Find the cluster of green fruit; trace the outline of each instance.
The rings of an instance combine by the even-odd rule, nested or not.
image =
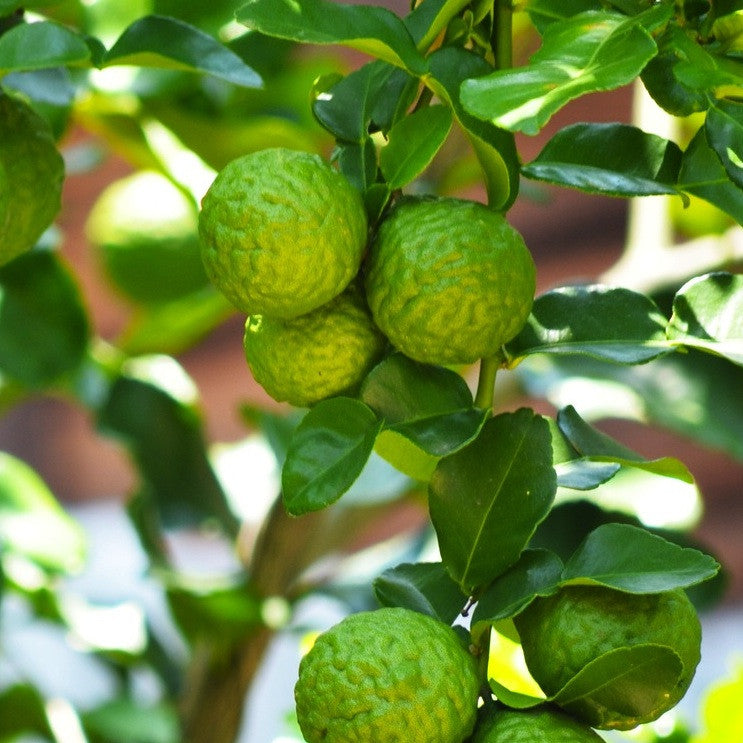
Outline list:
[[[401,198],[378,224],[369,225],[363,201],[356,189],[317,155],[277,147],[250,154],[231,162],[219,173],[203,200],[199,223],[204,266],[212,283],[248,318],[244,340],[247,359],[255,378],[274,399],[307,407],[327,397],[353,391],[389,344],[417,361],[434,364],[468,364],[493,355],[523,327],[531,308],[535,287],[535,265],[521,237],[500,214],[476,202],[449,198]]]
[[[419,743],[578,743],[589,743],[603,740],[592,728],[626,730],[654,720],[677,703],[687,690],[700,658],[701,631],[696,612],[683,590],[638,596],[599,586],[565,586],[552,596],[536,599],[514,619],[529,670],[546,694],[553,697],[588,665],[615,652],[642,645],[661,647],[676,654],[682,670],[672,686],[630,674],[608,689],[598,684],[550,704],[548,700],[528,709],[512,709],[494,700],[477,672],[478,664],[466,644],[467,632],[457,630],[432,617],[402,608],[387,608],[351,615],[320,635],[300,665],[295,691],[297,718],[307,743],[387,743],[415,741]]]

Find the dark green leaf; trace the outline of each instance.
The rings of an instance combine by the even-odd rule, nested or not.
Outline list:
[[[375,182],[377,173],[377,158],[376,147],[371,137],[367,137],[359,143],[351,142],[343,142],[336,148],[335,155],[341,172],[358,190],[364,192]]]
[[[484,175],[489,204],[493,208],[505,210],[512,204],[518,193],[520,163],[513,135],[503,129],[476,118],[466,111],[460,100],[460,86],[465,79],[479,77],[491,71],[490,65],[477,55],[457,47],[445,47],[434,52],[429,59],[431,73],[426,79],[426,83],[440,99],[447,102],[465,133],[478,159]]]
[[[425,73],[426,63],[402,20],[386,8],[362,5],[351,5],[323,0],[253,0],[235,12],[237,21],[254,30],[260,31],[268,35],[311,44],[339,44],[346,45],[406,69],[417,75]]]
[[[479,598],[472,618],[473,632],[478,633],[477,625],[483,623],[490,625],[501,620],[510,618],[521,612],[536,596],[548,596],[556,591],[560,583],[563,565],[559,557],[553,553],[542,549],[526,549],[515,564],[492,582]]]
[[[731,215],[738,223],[743,224],[743,189],[737,187],[729,178],[715,151],[710,147],[703,128],[698,131],[685,151],[679,178],[678,186],[685,191],[708,201]]]
[[[674,298],[673,313],[668,328],[668,337],[674,341],[722,356],[739,365],[743,365],[743,276],[717,272],[692,279],[679,290]]]
[[[593,461],[589,459],[581,458],[561,463],[555,466],[558,487],[584,491],[593,489],[606,482],[614,476],[620,468],[620,464]]]
[[[72,572],[82,567],[86,551],[86,539],[80,526],[64,511],[40,476],[24,462],[5,452],[0,452],[0,541],[3,551],[18,554],[48,570],[63,572]]]
[[[34,23],[22,23],[12,28],[0,36],[0,73],[18,70],[32,70],[63,66],[89,66],[92,52],[83,37],[63,25],[50,21],[41,21]]]
[[[82,361],[87,347],[89,331],[87,316],[73,278],[55,254],[39,249],[22,255],[0,268],[0,371],[15,380],[31,387],[42,387],[77,368]]]
[[[260,87],[262,83],[260,76],[235,53],[208,34],[178,19],[163,16],[151,15],[137,20],[126,29],[103,58],[103,66],[120,65],[134,65],[161,68],[169,68],[206,73],[243,87]]]
[[[582,455],[595,461],[614,462],[629,467],[633,467],[662,476],[675,478],[692,484],[695,480],[683,463],[676,459],[669,457],[652,460],[647,460],[610,437],[594,428],[584,421],[572,406],[567,406],[558,413],[558,425],[570,442]]]
[[[110,743],[178,743],[180,736],[177,713],[173,707],[164,703],[149,705],[127,698],[117,698],[85,712],[82,716],[83,725],[87,732]]]
[[[15,741],[22,734],[28,734],[35,733],[50,739],[55,737],[50,727],[46,713],[44,700],[36,688],[27,684],[17,684],[4,688],[0,693],[0,739],[4,741]]]
[[[657,52],[656,44],[640,17],[630,18],[609,12],[587,12],[553,23],[545,29],[542,46],[531,58],[527,67],[497,71],[487,76],[466,81],[462,86],[461,97],[464,107],[473,115],[511,131],[522,131],[527,134],[536,134],[556,112],[573,99],[589,93],[614,89],[631,82]],[[673,8],[660,5],[648,12],[669,16]]]
[[[458,452],[441,460],[435,470],[429,488],[429,506],[432,521],[438,537],[442,558],[449,572],[466,593],[488,584],[516,561],[539,523],[548,513],[556,491],[556,477],[552,464],[551,435],[546,420],[529,409],[522,409],[512,413],[501,414],[486,423],[477,439]]]
[[[144,493],[154,502],[160,519],[166,527],[178,527],[197,524],[206,519],[218,519],[230,534],[237,530],[237,521],[228,508],[225,494],[208,459],[201,418],[193,402],[191,389],[181,392],[180,387],[191,383],[172,359],[165,364],[156,357],[149,359],[143,357],[125,368],[123,373],[113,383],[99,414],[98,425],[106,433],[122,439],[129,449],[138,467]],[[164,383],[172,383],[172,392],[162,387]]]
[[[525,9],[536,28],[542,34],[549,25],[557,21],[572,17],[584,12],[602,9],[602,3],[598,0],[561,0],[557,2],[553,0],[528,0]]]
[[[743,104],[732,100],[721,99],[709,108],[705,122],[705,126],[708,142],[720,159],[730,180],[740,188],[743,188]]]
[[[406,26],[417,45],[418,49],[424,51],[430,47],[440,33],[456,15],[470,4],[471,0],[427,0],[418,4],[414,9],[404,20]]]
[[[448,624],[452,624],[463,608],[465,600],[458,586],[448,575],[442,563],[428,563],[402,564],[383,572],[373,583],[374,592],[379,602],[384,606],[400,606],[435,617]]]
[[[298,427],[290,444],[282,472],[282,482],[284,503],[289,513],[299,515],[324,508],[337,500],[349,489],[363,469],[373,449],[375,440],[382,424],[373,411],[362,402],[348,398],[339,397],[322,401],[308,413]]]
[[[423,108],[402,119],[389,130],[387,144],[380,153],[380,168],[391,190],[400,189],[418,177],[428,166],[447,138],[452,122],[451,110],[442,104]]]
[[[730,86],[739,87],[743,82],[743,63],[740,59],[730,58],[708,52],[696,45],[696,49],[686,44],[680,54],[681,59],[674,69],[675,76],[681,84],[692,90],[713,94]]]
[[[552,699],[569,713],[574,715],[597,727],[610,726],[616,715],[616,699],[624,700],[621,717],[623,724],[632,725],[632,720],[652,719],[667,708],[667,690],[675,688],[683,672],[683,665],[677,654],[671,649],[664,646],[647,644],[619,648],[605,653],[583,667]]]
[[[555,289],[537,298],[525,327],[516,338],[507,345],[507,351],[513,359],[536,353],[565,354],[581,354],[627,364],[643,363],[670,351],[665,334],[667,319],[662,315],[653,301],[643,295],[627,289],[604,286],[576,286]]]
[[[682,547],[644,529],[627,524],[608,523],[598,527],[590,533],[583,543],[567,562],[562,577],[564,583],[599,584],[630,593],[658,593],[692,586],[714,577],[720,567],[713,558],[695,549]]]
[[[527,177],[595,193],[624,197],[677,193],[676,184],[683,154],[675,143],[632,126],[618,124],[577,124],[563,128],[547,144],[534,161],[522,167],[522,174]]]

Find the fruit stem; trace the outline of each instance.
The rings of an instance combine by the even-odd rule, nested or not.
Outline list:
[[[491,36],[491,47],[493,51],[495,68],[500,70],[512,67],[513,47],[512,43],[513,27],[513,5],[511,0],[495,0],[493,26]]]
[[[501,358],[500,353],[493,356],[481,359],[480,364],[478,384],[474,402],[475,406],[481,409],[492,409],[494,402],[494,388],[497,371],[500,366]]]

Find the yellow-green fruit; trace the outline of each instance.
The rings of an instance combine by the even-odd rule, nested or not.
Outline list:
[[[465,364],[493,355],[523,327],[531,308],[535,289],[535,266],[520,234],[508,224],[502,215],[477,202],[447,198],[434,199],[410,199],[401,202],[381,224],[371,249],[366,284],[367,297],[375,321],[396,347],[410,358],[431,364]]]
[[[203,199],[199,223],[204,265],[213,284],[242,312],[288,319],[305,314],[321,306],[340,293],[357,273],[366,244],[367,220],[361,197],[345,178],[316,155],[282,148],[273,148],[246,155],[231,162],[220,172]]]
[[[387,342],[373,323],[361,291],[353,284],[340,295],[313,312],[288,320],[265,316],[249,316],[245,327],[244,346],[247,360],[256,381],[277,401],[285,401],[300,407],[309,406],[324,398],[354,390],[383,352]]]
[[[554,708],[545,706],[526,710],[500,709],[486,713],[478,723],[470,743],[600,743],[603,739],[584,724]]]
[[[16,97],[0,92],[0,266],[33,247],[46,228],[50,225],[60,208],[62,187],[64,176],[64,163],[56,147],[50,127],[31,107]]]
[[[166,302],[186,295],[207,285],[208,280],[201,261],[198,231],[198,213],[195,203],[165,176],[153,171],[140,171],[117,181],[105,188],[95,203],[86,223],[87,237],[100,259],[107,277],[123,295],[137,303],[148,304]]]
[[[532,675],[547,695],[554,695],[590,662],[615,649],[644,645],[664,646],[676,653],[682,665],[682,672],[672,688],[660,688],[645,679],[635,689],[631,676],[615,686],[611,694],[584,695],[577,703],[571,703],[569,711],[594,727],[606,729],[630,729],[642,723],[650,722],[675,705],[687,690],[700,659],[701,628],[695,609],[684,592],[679,590],[653,594],[631,594],[599,586],[574,586],[565,586],[553,596],[537,599],[515,618],[527,665]]]
[[[311,650],[301,661],[295,691],[297,718],[306,742],[311,743],[460,743],[471,733],[475,723],[479,684],[474,661],[452,628],[434,618],[403,608],[386,608],[352,615],[319,636]]]

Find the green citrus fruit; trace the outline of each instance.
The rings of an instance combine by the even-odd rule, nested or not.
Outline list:
[[[64,176],[64,163],[57,149],[49,124],[28,105],[16,97],[0,92],[0,266],[33,247],[46,228],[50,225],[60,208],[62,187]]]
[[[198,212],[194,203],[166,177],[154,171],[140,171],[110,184],[100,195],[91,211],[86,224],[87,237],[100,259],[107,276],[122,294],[135,302],[146,304],[170,301],[186,295],[207,285],[208,280],[201,261],[198,231]]]
[[[274,399],[302,407],[309,406],[324,398],[350,391],[358,385],[384,351],[387,342],[373,323],[361,291],[353,284],[340,295],[311,313],[287,320],[265,316],[249,316],[245,327],[244,346],[247,360],[255,379]]]
[[[544,706],[526,710],[498,709],[487,712],[479,722],[470,743],[596,743],[602,741],[601,737],[584,724],[554,708]]]
[[[404,608],[385,608],[352,615],[319,636],[311,650],[301,661],[295,691],[296,708],[299,725],[308,743],[460,743],[471,733],[475,723],[479,684],[474,661],[452,628],[433,618]]]
[[[289,319],[310,312],[339,294],[357,273],[366,244],[367,220],[361,197],[345,178],[316,155],[280,148],[272,148],[249,154],[235,160],[222,169],[204,197],[199,221],[204,265],[213,284],[242,312]]]
[[[406,355],[418,361],[435,364],[465,364],[493,355],[523,327],[531,308],[535,289],[535,266],[520,234],[508,224],[502,215],[476,202],[447,198],[434,199],[411,199],[402,201],[381,224],[371,249],[366,284],[367,297],[375,321],[395,346]]]
[[[657,718],[680,700],[690,684],[700,657],[701,629],[695,609],[684,592],[679,590],[655,594],[631,594],[599,586],[566,586],[552,596],[537,599],[515,618],[527,665],[532,675],[547,695],[554,695],[589,663],[615,649],[644,645],[664,646],[675,652],[684,668],[673,688],[652,688],[655,699],[648,697],[648,682],[644,680],[641,688],[633,688],[631,677],[617,685],[611,695],[586,696],[576,705],[571,704],[570,710],[593,727],[609,729],[628,729]]]

